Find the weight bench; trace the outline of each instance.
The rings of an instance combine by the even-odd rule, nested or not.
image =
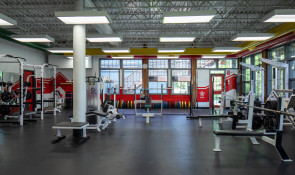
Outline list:
[[[81,130],[82,128],[82,136],[80,140],[79,139],[79,144],[81,144],[90,138],[86,134],[86,127],[90,125],[89,124],[88,122],[62,122],[60,123],[55,124],[51,127],[54,129],[57,129],[57,135],[56,135],[58,138],[52,141],[52,145],[53,144],[57,143],[66,138],[66,136],[65,135],[61,135],[61,131],[62,129],[66,129]]]
[[[156,115],[153,113],[143,113],[142,116],[143,117],[147,118],[146,119],[146,123],[149,123],[149,119],[154,117]]]
[[[282,160],[286,162],[288,162],[292,161],[287,155],[283,148],[281,144],[279,144],[277,140],[269,139],[271,138],[265,136],[269,136],[274,135],[277,137],[277,133],[267,133],[263,131],[245,131],[227,130],[216,130],[212,133],[215,134],[215,148],[212,150],[215,152],[221,152],[220,145],[220,137],[223,136],[227,136],[250,137],[253,144],[260,144],[255,140],[258,143],[253,142],[253,141],[251,138],[260,137],[261,137],[261,139],[274,146],[279,154],[280,154]]]
[[[15,112],[9,115],[3,116],[5,117],[3,118],[8,121],[4,123],[19,123],[19,121],[15,121],[14,119],[19,119],[20,115],[20,113],[19,112]],[[36,115],[36,112],[32,111],[24,111],[23,116],[23,121],[30,122],[37,122],[37,120],[35,119],[33,119],[33,115]],[[11,120],[7,120],[8,119],[13,119]]]
[[[146,123],[149,123],[149,119],[154,117],[155,115],[155,113],[149,113],[150,110],[152,106],[151,105],[151,101],[152,103],[151,97],[146,97],[145,99],[145,103],[144,107],[146,108],[147,112],[148,113],[143,113],[142,116],[143,117],[147,118],[146,119]]]
[[[256,141],[255,137],[260,137],[270,135],[274,135],[274,133],[266,133],[263,131],[247,131],[241,130],[243,131],[235,130],[214,130],[213,133],[215,136],[215,147],[212,151],[219,152],[221,151],[220,146],[220,141],[221,141],[220,137],[223,136],[229,136],[246,137],[250,137],[251,140],[253,144],[260,144]]]
[[[217,119],[219,120],[219,124],[222,124],[223,122],[223,120],[221,119],[226,118],[233,117],[233,115],[223,114],[219,114],[221,115],[200,115],[195,117],[189,116],[187,116],[187,118],[192,119],[198,119],[199,121],[199,127],[202,127],[202,120],[201,120],[202,118],[209,119]]]

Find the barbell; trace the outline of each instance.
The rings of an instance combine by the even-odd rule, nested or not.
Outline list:
[[[252,107],[252,108],[261,110],[273,113],[279,114],[283,114],[293,116],[295,116],[295,113],[291,113],[283,111],[276,110],[270,109],[259,107],[254,106],[241,103],[236,103],[239,105],[248,107]]]

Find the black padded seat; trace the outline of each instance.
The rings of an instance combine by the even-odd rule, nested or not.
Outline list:
[[[108,113],[97,111],[91,111],[86,113],[87,116],[94,115],[104,116],[104,117],[108,115]]]

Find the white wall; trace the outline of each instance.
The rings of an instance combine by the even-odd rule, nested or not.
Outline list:
[[[236,75],[238,74],[238,69],[226,69],[226,95],[230,95],[226,97],[226,107],[230,107],[230,99],[231,101],[236,94],[237,89],[236,89],[237,87],[233,85],[236,85],[237,77]],[[236,88],[233,88],[234,87]]]
[[[67,68],[68,70],[68,68],[72,69],[73,67],[73,59],[70,59],[63,55],[49,55],[48,60],[49,64],[59,65],[57,66],[62,69]],[[85,59],[85,68],[92,68],[92,58],[90,55],[88,59]]]
[[[49,55],[49,56],[48,60],[50,64],[58,65],[57,72],[61,72],[69,81],[73,80],[73,60],[65,57],[64,55]],[[85,60],[86,68],[86,76],[95,76],[93,75],[99,76],[99,57],[97,56],[90,56],[87,62]]]
[[[0,54],[3,55],[8,54],[14,56],[22,57],[26,59],[28,61],[24,62],[28,64],[41,65],[45,63],[46,63],[46,58],[47,56],[45,52],[25,46],[6,40],[0,38]],[[6,77],[5,75],[9,75],[10,74],[5,74],[5,72],[10,72],[19,73],[19,68],[18,64],[17,64],[0,63],[0,71],[4,71],[4,78],[6,79],[10,79],[10,77]],[[13,59],[1,58],[0,57],[0,61],[7,60],[11,60]],[[33,70],[30,68],[23,68],[27,70]]]
[[[202,94],[203,95],[205,99],[208,99],[208,103],[207,100],[205,101],[207,102],[198,102],[198,106],[201,107],[209,107],[209,92],[210,76],[209,69],[199,69],[201,70],[197,70],[197,81],[198,93]],[[202,98],[200,94],[198,97],[198,98]]]

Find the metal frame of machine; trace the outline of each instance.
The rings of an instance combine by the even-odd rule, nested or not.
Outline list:
[[[279,98],[278,100],[279,110],[268,109],[254,106],[254,99],[253,94],[250,94],[249,99],[249,104],[244,104],[237,100],[235,100],[235,104],[236,108],[239,105],[248,107],[248,118],[247,127],[246,131],[224,130],[214,130],[213,132],[215,136],[215,148],[212,150],[216,152],[221,152],[220,146],[221,136],[240,136],[249,137],[253,145],[254,144],[259,144],[259,143],[256,139],[256,137],[260,138],[267,143],[268,143],[274,146],[279,154],[282,160],[283,161],[288,162],[292,161],[288,156],[282,146],[283,121],[286,114],[287,115],[295,116],[295,113],[285,112],[284,98]],[[252,129],[253,113],[253,109],[257,109],[274,113],[276,116],[277,123],[276,128],[274,131],[267,132],[266,130],[253,131]],[[287,106],[291,108],[295,108],[295,95],[292,95],[290,100]],[[274,138],[268,137],[270,136],[274,136]],[[268,117],[270,116],[265,116]]]

